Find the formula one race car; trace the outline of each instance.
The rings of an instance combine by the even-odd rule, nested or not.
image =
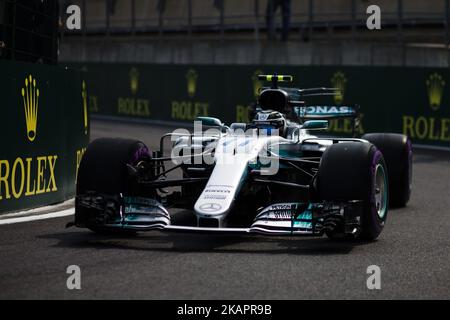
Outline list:
[[[326,235],[331,238],[352,238],[372,240],[378,237],[386,221],[389,206],[405,206],[410,198],[412,171],[412,152],[410,140],[404,134],[372,133],[359,138],[328,137],[325,132],[329,119],[350,118],[356,133],[359,122],[358,106],[309,105],[303,99],[319,95],[335,95],[338,89],[328,88],[302,89],[279,87],[277,83],[292,81],[292,76],[262,75],[259,79],[271,82],[271,86],[261,88],[252,123],[236,123],[226,126],[218,118],[198,117],[201,130],[179,130],[161,137],[160,150],[151,152],[141,141],[117,138],[103,138],[93,141],[87,148],[78,171],[75,219],[75,225],[99,232],[159,230],[170,231],[278,235]],[[170,208],[183,208],[188,210],[187,219],[180,219],[177,214],[168,213]],[[171,138],[171,155],[166,156],[164,140]]]

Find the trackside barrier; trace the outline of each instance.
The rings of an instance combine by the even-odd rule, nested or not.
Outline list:
[[[411,137],[414,143],[429,146],[450,147],[450,69],[444,68],[384,67],[302,66],[195,65],[170,65],[88,63],[84,64],[71,64],[71,66],[86,71],[86,80],[90,89],[90,112],[107,115],[158,120],[191,121],[198,116],[216,116],[228,123],[249,121],[248,110],[263,83],[258,80],[257,75],[273,73],[294,75],[294,84],[299,87],[313,87],[324,86],[341,88],[341,94],[325,99],[307,100],[311,104],[321,104],[339,106],[350,104],[357,104],[361,106],[362,120],[359,133],[383,131],[405,133]],[[349,120],[340,120],[331,122],[330,130],[334,134],[348,134],[353,129]]]
[[[0,91],[2,97],[0,119],[0,213],[20,210],[60,202],[74,196],[76,172],[82,155],[89,141],[89,125],[87,88],[81,72],[53,66],[31,64],[0,60]]]

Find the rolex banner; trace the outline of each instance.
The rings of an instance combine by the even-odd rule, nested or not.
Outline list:
[[[389,67],[293,66],[244,66],[172,65],[106,64],[93,63],[72,65],[88,72],[86,80],[90,89],[90,107],[92,112],[101,114],[159,120],[191,121],[198,116],[217,116],[227,123],[249,121],[248,108],[254,102],[260,87],[264,84],[257,79],[258,74],[268,73],[289,74],[294,75],[294,85],[298,87],[335,87],[341,89],[340,94],[323,99],[308,99],[309,104],[323,104],[337,106],[351,104],[360,104],[363,121],[358,133],[375,132],[397,132],[409,135],[416,144],[450,147],[450,70],[435,68]],[[352,127],[349,119],[330,122],[330,131],[334,134],[351,134]]]
[[[80,160],[89,140],[88,107],[87,87],[83,80],[81,72],[45,65],[37,65],[0,60],[0,85],[2,96],[0,122],[0,137],[1,141],[0,158],[0,213],[35,207],[64,201],[74,195],[76,172]]]

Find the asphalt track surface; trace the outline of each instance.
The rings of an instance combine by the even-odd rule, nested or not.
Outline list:
[[[325,238],[315,238],[247,236],[227,236],[188,234],[172,234],[157,232],[141,233],[134,238],[101,236],[84,229],[64,228],[73,217],[60,218],[0,226],[0,299],[28,298],[47,299],[280,299],[389,299],[393,298],[450,299],[450,152],[414,150],[414,189],[409,207],[390,211],[386,227],[378,240],[370,243],[334,242]],[[157,148],[159,136],[172,128],[160,126],[95,120],[92,124],[92,138],[107,136],[138,137],[153,148]],[[381,267],[381,290],[370,290],[366,288],[367,268],[370,264]],[[81,290],[68,290],[66,268],[70,265],[79,265],[81,269]]]

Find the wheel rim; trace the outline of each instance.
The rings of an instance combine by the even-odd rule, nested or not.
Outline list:
[[[387,185],[385,172],[383,167],[381,164],[377,164],[375,171],[375,204],[377,212],[380,219],[383,219],[386,213],[387,205]]]

